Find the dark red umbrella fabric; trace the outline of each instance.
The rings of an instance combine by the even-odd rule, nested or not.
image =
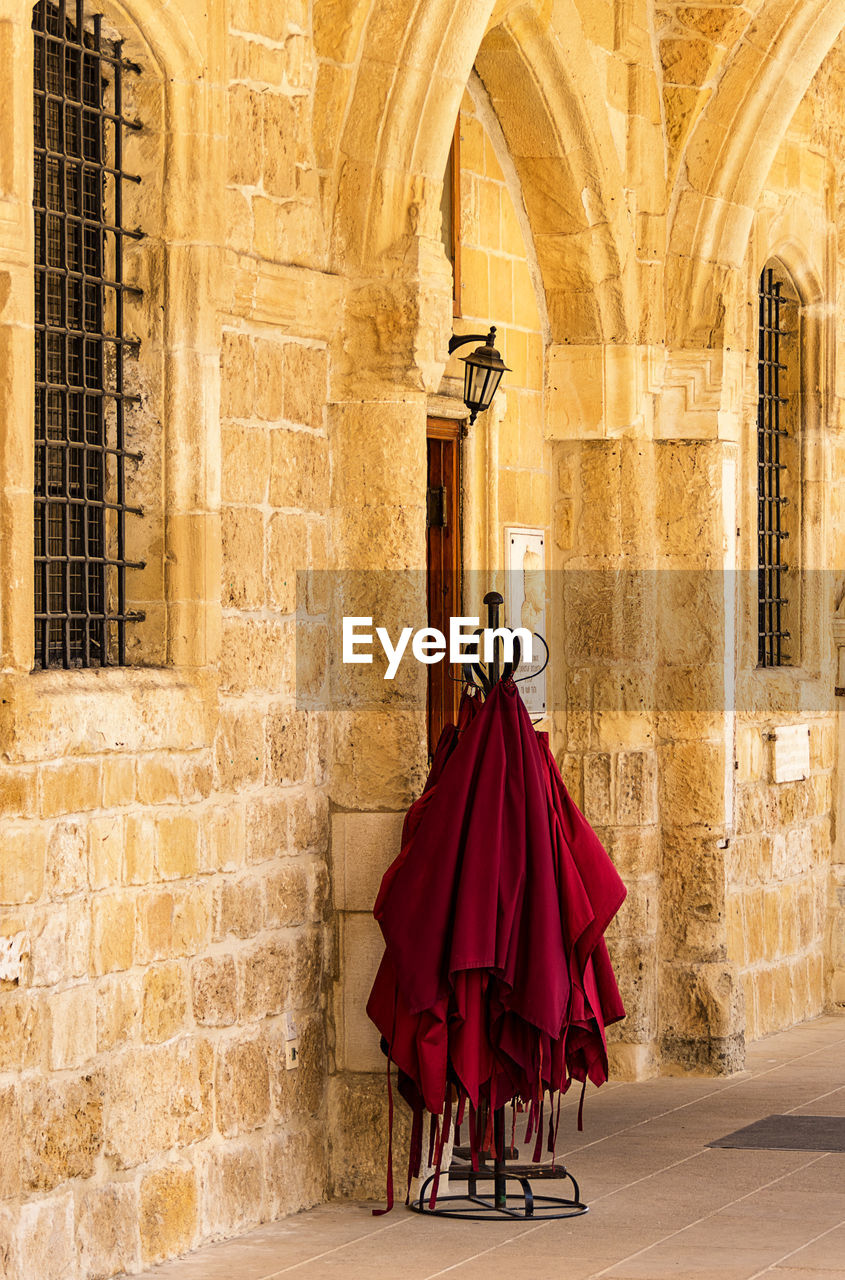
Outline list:
[[[625,897],[625,889],[607,853],[567,793],[544,734],[538,736],[512,679],[497,683],[484,701],[464,695],[457,727],[447,726],[438,744],[426,789],[406,815],[400,854],[385,874],[374,910],[387,946],[366,1008],[399,1072],[399,1089],[415,1113],[411,1173],[419,1169],[423,1108],[438,1116],[455,1096],[460,1117],[469,1104],[471,1144],[475,1153],[485,1142],[475,1118],[516,1099],[529,1105],[529,1129],[540,1128],[544,1093],[565,1092],[573,1079],[601,1084],[608,1077],[604,1027],[625,1015],[602,936]]]

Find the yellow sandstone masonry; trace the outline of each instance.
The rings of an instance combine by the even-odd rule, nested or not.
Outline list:
[[[508,372],[491,408],[463,435],[461,529],[467,591],[502,585],[507,525],[541,530],[547,559],[548,732],[566,782],[618,865],[630,895],[608,939],[629,1015],[609,1036],[615,1074],[740,1070],[747,1041],[845,1003],[845,858],[840,733],[831,690],[845,683],[843,320],[845,56],[837,4],[621,3],[429,4],[423,25],[411,0],[209,0],[103,2],[104,30],[142,70],[126,77],[127,113],[144,127],[126,138],[126,226],[145,233],[126,247],[127,365],[127,495],[145,514],[126,517],[127,602],[147,620],[127,625],[129,667],[33,671],[32,8],[0,0],[6,112],[0,124],[0,355],[0,942],[20,943],[18,969],[0,983],[0,1213],[7,1280],[130,1273],[336,1195],[381,1195],[387,1126],[382,1054],[362,1008],[382,949],[371,903],[426,772],[424,676],[416,667],[390,688],[374,677],[358,703],[336,653],[337,570],[374,570],[366,613],[424,612],[426,416],[463,420],[461,354],[447,357],[450,334],[496,332]],[[789,448],[796,483],[790,556],[803,574],[792,667],[757,669],[757,279],[776,257],[802,302],[802,432]],[[461,287],[453,310],[451,273],[441,242],[441,181],[456,121],[460,139]],[[809,777],[776,783],[771,731],[786,724],[810,726]],[[299,1068],[285,1069],[290,1018],[300,1041]]]

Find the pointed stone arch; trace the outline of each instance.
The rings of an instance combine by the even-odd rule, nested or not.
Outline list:
[[[504,6],[504,20],[487,29],[492,4],[458,6],[431,0],[427,4],[390,6],[390,13],[372,11],[359,49],[355,82],[347,104],[333,178],[332,253],[337,269],[378,274],[381,255],[402,256],[412,236],[436,237],[439,187],[460,98],[474,61],[495,107],[518,172],[540,262],[549,308],[553,340],[583,342],[626,341],[636,327],[634,292],[628,285],[633,265],[633,240],[627,225],[621,171],[607,113],[575,0],[554,5]],[[396,49],[392,62],[384,59],[384,48]]]
[[[764,7],[737,47],[690,138],[672,198],[666,285],[668,342],[673,346],[707,348],[719,344],[725,329],[726,306],[745,258],[754,210],[784,132],[817,71],[845,25],[845,12],[823,0],[780,0]]]

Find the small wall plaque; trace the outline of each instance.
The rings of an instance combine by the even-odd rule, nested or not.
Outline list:
[[[809,726],[805,724],[779,727],[771,734],[773,755],[773,778],[776,783],[801,780],[810,776],[810,733]]]
[[[524,627],[546,638],[545,536],[543,530],[512,527],[505,527],[505,605],[506,625],[512,628]],[[528,711],[533,717],[543,717],[546,713],[546,673],[540,669],[545,665],[546,654],[541,644],[533,645],[534,650],[532,662],[522,664],[517,674],[521,681],[519,688]]]

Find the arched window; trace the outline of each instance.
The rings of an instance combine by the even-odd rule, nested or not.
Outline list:
[[[124,182],[137,180],[124,172],[124,137],[138,126],[124,114],[123,75],[139,70],[123,57],[121,42],[105,38],[100,15],[85,16],[83,0],[39,0],[34,13],[35,427],[35,667],[86,667],[125,664],[127,626],[145,615],[127,604],[126,569],[145,567],[127,554],[127,522],[142,515],[127,487],[127,460],[138,460],[127,444],[127,410],[138,397],[127,391],[127,363],[135,346],[126,329],[125,245],[142,234],[124,226]]]
[[[765,265],[759,283],[757,462],[758,492],[758,665],[765,668],[796,664],[800,659],[800,579],[799,570],[801,515],[801,384],[799,314],[800,300],[791,278],[777,258]]]

